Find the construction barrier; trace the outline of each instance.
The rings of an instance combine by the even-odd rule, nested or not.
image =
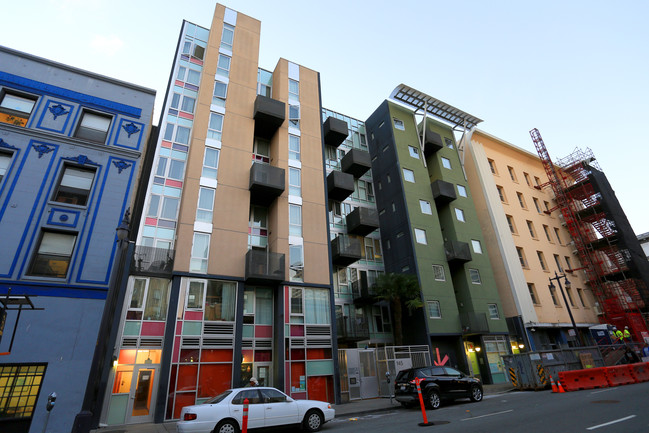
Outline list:
[[[597,388],[602,388],[610,386],[607,380],[606,369],[609,367],[602,367],[598,368],[591,368],[579,370],[567,371],[558,372],[559,379],[566,391],[572,391]]]
[[[629,365],[630,370],[632,375],[636,381],[636,383],[645,382],[649,381],[649,365],[648,361],[643,363],[637,363]]]
[[[631,365],[621,365],[619,366],[613,366],[605,368],[606,372],[606,376],[609,386],[613,386],[626,385],[636,383],[636,381],[631,372]]]

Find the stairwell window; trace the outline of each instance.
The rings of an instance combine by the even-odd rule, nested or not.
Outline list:
[[[99,143],[105,143],[112,119],[113,117],[84,110],[82,113],[80,122],[74,135],[75,137]]]
[[[205,178],[216,180],[218,171],[219,153],[220,153],[219,149],[209,147],[205,147],[205,151],[202,171],[201,176]]]
[[[469,269],[469,272],[472,285],[473,284],[481,284],[481,279],[480,274],[478,269]]]
[[[77,237],[77,233],[70,233],[47,231],[43,231],[28,272],[29,275],[50,277],[57,278],[66,278],[72,254],[76,243]]]
[[[302,282],[304,279],[304,268],[303,245],[289,245],[289,277],[290,281]]]
[[[461,209],[455,208],[455,212],[457,220],[461,222],[466,222],[465,217],[464,211]]]
[[[302,210],[300,205],[289,204],[289,235],[293,236],[297,236],[302,237]]]
[[[427,243],[426,233],[425,230],[414,228],[415,238],[417,242],[418,243],[426,245]]]
[[[190,272],[207,273],[207,269],[209,253],[210,235],[202,233],[194,233],[190,262]]]
[[[301,173],[300,169],[289,167],[289,194],[297,197],[301,197]]]
[[[227,94],[227,84],[219,81],[215,81],[214,89],[213,93],[212,104],[219,107],[225,107],[226,98]]]
[[[300,106],[298,105],[289,105],[289,126],[298,129],[300,128]]]
[[[213,210],[215,190],[211,188],[200,187],[199,194],[197,210],[196,221],[208,223],[212,223],[213,217]]]
[[[482,251],[481,242],[478,240],[471,240],[472,247],[474,252],[477,254],[481,254],[483,253]]]
[[[408,146],[409,154],[410,156],[414,158],[419,159],[419,149],[413,146]]]
[[[301,156],[300,143],[300,137],[295,135],[289,134],[289,160],[300,161]]]
[[[222,37],[220,47],[227,50],[232,51],[232,49],[235,27],[229,24],[224,23],[222,33]]]
[[[434,276],[435,281],[446,281],[445,276],[445,271],[443,266],[439,265],[432,265]]]
[[[299,100],[299,82],[295,80],[291,79],[289,79],[289,101],[293,101],[298,102]]]
[[[442,157],[441,158],[442,166],[447,169],[452,169],[451,162],[448,158]]]
[[[220,114],[211,112],[210,114],[210,118],[208,126],[207,137],[214,140],[221,141],[222,135],[223,121],[224,117]]]
[[[228,56],[223,54],[219,54],[219,56],[217,66],[217,70],[216,74],[225,77],[229,77],[229,75],[231,64],[231,58]]]
[[[427,301],[428,312],[429,318],[434,319],[441,319],[442,317],[441,311],[440,302],[436,300],[432,301]]]
[[[432,215],[432,208],[430,202],[423,200],[419,200],[420,206],[421,211],[423,214]]]
[[[496,320],[500,319],[499,311],[498,308],[497,304],[488,304],[488,306],[489,316],[491,320]]]
[[[458,195],[462,197],[467,197],[467,193],[466,188],[462,185],[457,184]]]
[[[394,125],[395,129],[402,130],[402,131],[406,129],[405,128],[404,122],[396,118],[393,118]]]
[[[404,180],[408,182],[415,183],[415,179],[414,172],[411,170],[404,168],[403,170]]]

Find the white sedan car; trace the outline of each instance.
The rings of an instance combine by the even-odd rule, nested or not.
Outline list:
[[[245,399],[249,400],[248,429],[285,425],[301,425],[307,432],[317,432],[325,422],[332,420],[336,414],[330,403],[311,400],[295,400],[275,388],[267,387],[247,387],[228,390],[200,405],[187,406],[182,409],[177,426],[177,433],[236,433],[241,430],[244,404]]]

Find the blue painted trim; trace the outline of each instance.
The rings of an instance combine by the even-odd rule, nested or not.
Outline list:
[[[116,114],[121,114],[140,119],[142,110],[139,108],[74,91],[23,77],[5,72],[0,71],[0,85],[10,86],[17,89],[29,92],[64,98],[67,100],[78,103],[84,106]]]
[[[17,282],[4,282],[0,283],[0,294],[6,294],[10,287],[13,295],[27,295],[49,297],[61,297],[87,299],[97,299],[102,300],[107,298],[108,287],[90,287],[86,286],[73,288],[69,286],[54,283],[32,283],[23,281]],[[39,303],[36,299],[35,304]],[[40,307],[40,305],[35,306]]]
[[[144,124],[139,122],[135,122],[129,119],[121,118],[118,123],[118,130],[115,141],[113,144],[114,146],[119,147],[135,150],[140,150],[141,143],[143,134],[145,128]],[[123,132],[124,126],[124,122],[132,123],[140,128],[135,134],[138,134],[138,138],[136,146],[134,147],[123,145],[118,143],[121,133],[128,134],[125,130]]]
[[[46,171],[40,186],[39,192],[33,205],[26,226],[19,243],[20,247],[25,245],[25,239],[34,221],[34,217],[42,197],[47,181],[50,176],[51,171],[59,149],[59,145],[47,143],[54,147],[53,152]],[[26,251],[20,270],[19,275],[22,275],[26,261],[30,259],[31,246],[34,240],[36,230],[32,234],[28,248],[23,250]],[[21,172],[28,157],[31,152],[26,152],[25,156],[12,185],[9,196],[12,194]],[[9,276],[13,274],[21,251],[17,251],[11,266],[9,274],[0,276]],[[40,213],[41,217],[46,205],[46,201],[42,201]],[[35,143],[42,143],[32,139],[27,146],[33,147]],[[6,208],[6,204],[0,213],[0,220],[1,220]],[[51,183],[46,195],[48,198],[51,191]]]
[[[50,210],[50,214],[48,220],[46,224],[50,225],[66,227],[74,228],[77,224],[80,216],[80,211],[77,211],[52,207]],[[68,216],[68,214],[74,215],[74,221],[67,223],[67,219],[61,220],[61,216]],[[53,221],[56,215],[59,215],[59,221]]]
[[[38,113],[45,99],[43,96],[39,97],[33,109],[32,113]],[[34,121],[35,123],[36,121],[36,116],[30,115],[30,117],[25,127],[29,129],[33,128]]]
[[[71,117],[71,114],[74,110],[74,106],[50,99],[47,99],[47,101],[36,126],[35,125],[35,129],[44,130],[62,134],[64,134],[67,129]],[[52,114],[49,110],[51,103],[57,104],[63,106],[69,107],[69,111],[65,114],[61,114],[60,116],[66,115],[66,119],[61,130],[58,130],[41,126],[46,114]]]

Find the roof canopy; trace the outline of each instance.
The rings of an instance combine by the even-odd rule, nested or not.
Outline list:
[[[467,129],[471,129],[481,122],[482,120],[450,105],[444,102],[423,93],[403,84],[399,84],[391,93],[390,98],[402,103],[412,108],[415,112],[426,109],[428,114],[451,123],[457,127]]]

